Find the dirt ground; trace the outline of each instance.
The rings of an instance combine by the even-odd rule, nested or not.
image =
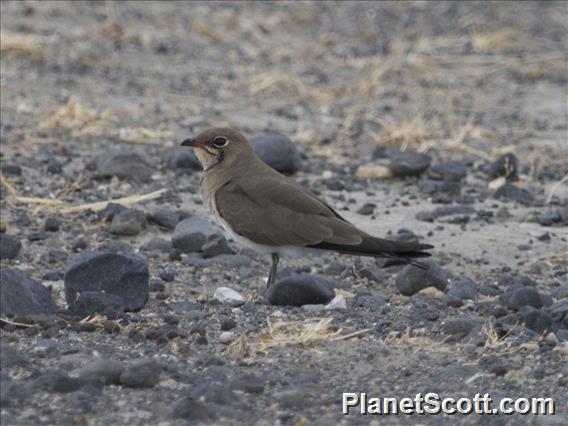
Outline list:
[[[68,392],[39,390],[19,399],[7,392],[1,405],[1,425],[97,425],[258,424],[262,425],[395,424],[568,424],[568,345],[558,321],[541,333],[519,322],[503,300],[511,281],[529,282],[541,294],[546,309],[568,303],[568,110],[568,11],[566,2],[121,2],[1,1],[1,216],[3,232],[18,237],[23,245],[17,257],[2,260],[2,268],[16,268],[50,288],[55,302],[64,312],[63,280],[46,281],[46,272],[63,272],[79,253],[105,247],[142,254],[149,262],[150,280],[163,290],[151,293],[146,307],[119,320],[120,331],[105,329],[105,318],[91,318],[95,331],[79,332],[63,314],[52,328],[36,333],[2,323],[1,345],[15,350],[24,361],[1,369],[2,383],[15,395],[47,371],[60,369],[75,377],[86,363],[100,358],[129,362],[146,357],[158,361],[161,371],[158,385],[139,389],[118,385]],[[291,177],[318,193],[356,225],[377,236],[395,235],[404,227],[435,247],[432,258],[456,279],[468,277],[487,292],[458,306],[448,302],[446,293],[426,290],[407,298],[394,286],[399,267],[376,271],[374,261],[330,254],[282,261],[282,270],[307,272],[339,281],[348,309],[337,311],[271,306],[261,300],[270,260],[231,243],[243,263],[211,260],[204,266],[193,266],[167,251],[140,251],[140,247],[157,236],[168,241],[174,232],[150,223],[135,237],[116,237],[86,204],[159,191],[156,198],[130,205],[148,214],[160,207],[187,214],[206,215],[199,192],[199,172],[179,173],[167,166],[168,157],[180,141],[210,126],[234,126],[249,136],[272,130],[288,136],[302,154],[302,169]],[[456,398],[487,392],[494,398],[551,397],[557,401],[555,416],[342,416],[341,392],[366,392],[375,396],[404,397],[429,392]],[[428,173],[414,178],[367,178],[363,170],[384,170],[390,150],[413,150],[431,155],[433,166],[457,161],[466,168],[456,193],[424,189],[433,182]],[[97,177],[97,157],[119,150],[140,154],[153,171],[147,182]],[[493,196],[503,182],[487,175],[487,166],[506,153],[513,153],[519,161],[518,180],[511,184],[532,195],[525,203]],[[211,301],[214,290],[221,286],[232,287],[248,300],[242,307],[231,307]],[[439,217],[430,222],[417,219],[417,214],[445,206],[470,206],[474,213]],[[173,322],[181,333],[166,343],[135,337]],[[456,337],[447,324],[470,319],[479,325],[476,332]],[[44,240],[29,237],[43,229],[47,217],[55,217],[62,224]],[[235,321],[233,344],[221,343],[221,323],[229,318]],[[372,215],[356,213],[367,202],[377,205]],[[558,212],[553,224],[542,225],[549,212]],[[86,240],[86,249],[73,249],[78,237]],[[341,181],[341,189],[330,189],[329,180]],[[173,273],[173,281],[160,279],[163,272]]]

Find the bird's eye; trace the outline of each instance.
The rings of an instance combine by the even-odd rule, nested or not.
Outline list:
[[[222,148],[228,145],[228,140],[224,137],[216,137],[213,142],[213,146],[216,148]]]

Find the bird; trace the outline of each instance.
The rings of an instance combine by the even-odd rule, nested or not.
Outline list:
[[[271,256],[272,263],[267,282],[267,290],[276,282],[279,259],[284,255],[298,256],[311,251],[327,251],[350,255],[389,258],[396,264],[410,264],[427,271],[429,266],[413,259],[431,256],[427,250],[433,249],[433,245],[411,242],[401,242],[375,237],[358,228],[343,217],[326,202],[289,177],[283,175],[262,161],[255,153],[252,146],[243,134],[233,128],[217,127],[204,130],[193,139],[189,138],[182,141],[181,146],[192,148],[203,169],[200,181],[200,187],[204,203],[215,220],[234,241],[260,252]]]

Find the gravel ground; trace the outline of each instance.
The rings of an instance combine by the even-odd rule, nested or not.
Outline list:
[[[208,3],[2,1],[1,6],[1,263],[2,267],[0,411],[2,425],[213,424],[407,424],[567,424],[568,286],[567,15],[565,2],[402,2]],[[199,193],[199,168],[192,154],[176,145],[209,126],[234,126],[255,139],[255,147],[268,163],[322,196],[346,218],[374,235],[434,244],[430,273],[403,266],[384,267],[384,261],[323,253],[281,261],[279,306],[262,298],[270,260],[226,240],[208,220]],[[549,397],[556,399],[555,416],[433,416],[376,418],[341,414],[341,392],[365,392],[372,396],[405,397],[432,391],[453,398],[488,393],[494,398]]]

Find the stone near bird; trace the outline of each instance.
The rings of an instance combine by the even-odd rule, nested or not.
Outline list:
[[[272,257],[272,265],[266,287],[275,283],[279,258],[283,255],[297,255],[312,250],[329,251],[358,256],[383,257],[392,259],[397,263],[408,263],[425,270],[429,267],[413,259],[431,256],[425,251],[434,247],[427,244],[392,241],[372,236],[356,227],[341,216],[330,206],[307,189],[268,166],[257,157],[247,139],[239,132],[230,128],[211,128],[201,133],[194,139],[186,139],[180,145],[194,148],[197,157],[204,168],[200,183],[202,195],[209,210],[222,227],[235,241]]]

